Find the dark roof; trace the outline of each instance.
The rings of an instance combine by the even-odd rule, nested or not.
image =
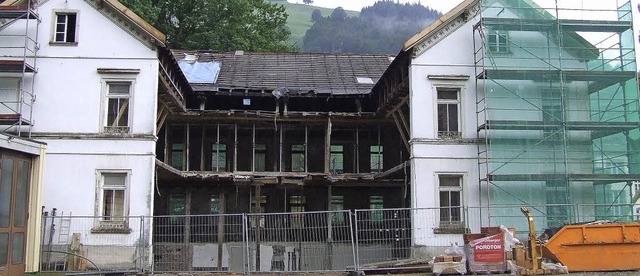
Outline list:
[[[173,50],[174,55],[178,61],[184,61],[187,54],[197,54],[197,62],[220,62],[220,70],[215,83],[191,83],[194,91],[217,91],[221,90],[242,91],[259,91],[270,92],[277,89],[294,94],[300,94],[311,93],[341,95],[370,93],[372,88],[392,61],[392,56],[380,55],[308,53],[244,53],[240,52],[218,53],[195,51]],[[358,78],[371,78],[371,83],[358,82]]]

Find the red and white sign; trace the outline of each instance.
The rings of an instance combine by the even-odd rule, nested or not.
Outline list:
[[[503,233],[491,236],[475,240],[470,243],[473,249],[474,255],[474,262],[478,262],[495,263],[504,262],[504,236]]]

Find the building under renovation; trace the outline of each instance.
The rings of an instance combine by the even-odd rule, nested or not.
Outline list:
[[[370,94],[371,89],[393,59],[386,56],[358,55],[262,53],[217,53],[174,51],[174,55],[193,90],[187,97],[187,112],[167,115],[158,136],[157,150],[158,188],[154,209],[156,215],[210,214],[259,212],[263,213],[294,212],[373,208],[408,207],[409,201],[405,162],[408,158],[407,150],[394,119],[381,109],[377,99]],[[401,120],[406,124],[408,117]]]
[[[520,229],[527,229],[516,206],[535,205],[536,225],[540,230],[573,222],[608,218],[631,219],[632,184],[639,179],[638,169],[639,137],[638,90],[631,3],[626,1],[467,0],[409,40],[382,79],[394,77],[401,83],[407,79],[411,82],[407,89],[385,89],[382,81],[375,87],[390,98],[410,96],[411,206],[421,208],[441,208],[439,223],[425,227],[435,228],[422,239],[417,239],[417,245],[434,246],[462,240],[455,233],[476,229],[481,225],[510,225]]]

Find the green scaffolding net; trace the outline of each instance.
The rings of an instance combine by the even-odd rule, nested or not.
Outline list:
[[[630,2],[614,0],[482,0],[480,20],[474,29],[477,93],[478,137],[486,141],[479,148],[480,181],[487,206],[530,205],[542,205],[537,211],[545,217],[542,227],[551,227],[581,221],[602,219],[633,220],[632,202],[634,181],[640,180],[640,140],[638,101],[638,89]],[[500,216],[500,208],[496,208],[493,215]]]

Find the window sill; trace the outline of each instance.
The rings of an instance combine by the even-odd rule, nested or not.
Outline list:
[[[470,230],[467,228],[435,228],[434,230],[434,234],[463,234],[470,233]]]
[[[71,46],[73,47],[78,46],[78,42],[64,42],[50,41],[49,44],[51,46]]]
[[[122,135],[126,135],[130,134],[130,128],[128,127],[103,127],[102,132],[105,135],[110,135],[115,136]]]
[[[441,131],[437,133],[439,139],[447,140],[462,139],[462,135],[461,132],[451,131],[446,132],[442,131]]]
[[[91,229],[91,233],[94,234],[129,234],[133,231],[130,228],[126,227],[121,228],[115,227],[102,227],[98,226],[100,227],[95,227]]]

